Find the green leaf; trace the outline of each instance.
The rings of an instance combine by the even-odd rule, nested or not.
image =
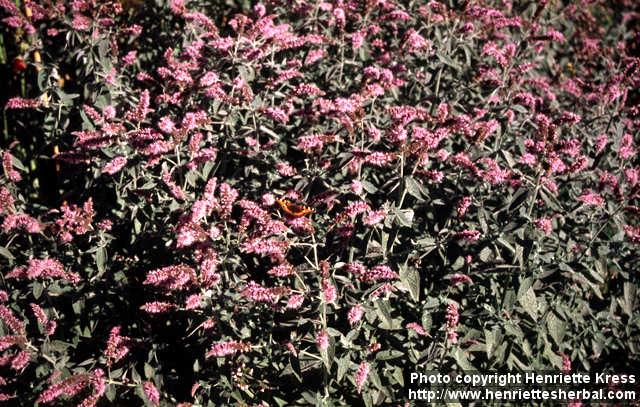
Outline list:
[[[311,393],[311,392],[306,391],[302,393],[302,396],[306,402],[310,405],[316,405],[320,398],[320,395]]]
[[[33,283],[32,292],[35,299],[39,299],[42,293],[44,288],[43,284],[38,281],[34,281]]]
[[[107,387],[105,393],[106,398],[111,402],[115,401],[117,393],[117,390],[115,385],[107,385]]]
[[[457,71],[461,71],[460,70],[459,64],[458,64],[449,57],[439,52],[437,53],[436,54],[437,58],[446,65],[450,66],[452,68]]]
[[[368,181],[364,180],[361,181],[364,190],[369,193],[375,193],[379,190],[378,189],[375,185]]]
[[[521,283],[518,290],[517,297],[519,299],[523,296],[528,289],[533,285],[533,279],[529,277],[529,278],[524,279]]]
[[[413,222],[414,212],[412,209],[405,209],[401,210],[396,210],[395,213],[395,218],[398,224],[402,226],[408,227],[412,227],[411,226]]]
[[[397,366],[396,366],[392,368],[391,378],[395,381],[396,385],[397,383],[400,387],[404,387],[404,377],[403,372],[401,368]]]
[[[344,376],[348,370],[350,363],[348,356],[346,356],[336,360],[337,366],[338,367],[336,375],[336,381],[341,382]]]
[[[488,359],[491,359],[493,351],[495,347],[495,336],[493,331],[486,330],[484,331],[485,335],[485,350]]]
[[[556,345],[560,346],[562,344],[562,340],[565,334],[566,324],[561,320],[553,312],[549,312],[547,319],[547,327],[549,334],[552,338]]]
[[[525,188],[520,188],[514,195],[509,205],[508,210],[510,212],[514,211],[516,209],[524,203],[529,195],[529,190]]]
[[[514,305],[516,301],[516,295],[514,291],[512,290],[507,290],[504,295],[503,301],[502,302],[502,306],[505,310],[510,312],[513,308]]]
[[[478,210],[478,221],[480,225],[480,228],[483,234],[488,234],[489,230],[487,222],[487,215],[485,210],[483,207],[479,207]]]
[[[331,365],[333,364],[335,356],[335,340],[333,336],[329,335],[329,345],[327,349],[325,350],[321,350],[321,354],[323,362],[326,368],[329,370],[331,369]]]
[[[416,240],[415,245],[422,246],[436,246],[435,239],[435,238],[429,236]]]
[[[418,200],[420,201],[424,201],[423,196],[423,190],[421,186],[413,177],[408,176],[406,177],[405,178],[405,187],[407,192]]]
[[[287,401],[280,398],[274,396],[274,401],[276,402],[277,406],[281,407],[285,406],[289,404]]]
[[[527,313],[536,321],[538,316],[537,314],[538,304],[536,296],[534,291],[532,287],[529,287],[519,298],[518,300],[520,304]]]
[[[152,379],[154,374],[154,370],[152,366],[147,363],[145,363],[144,366],[144,374],[147,379]]]
[[[633,312],[637,299],[637,286],[631,282],[625,282],[623,286],[624,297],[624,301],[621,305],[623,310],[629,317],[633,317]]]
[[[451,266],[451,268],[455,271],[457,271],[461,269],[465,266],[466,262],[464,257],[459,255]]]
[[[85,303],[84,299],[80,299],[80,300],[73,302],[72,307],[73,311],[78,315],[82,314],[85,307]]]
[[[373,364],[370,367],[369,377],[368,375],[368,377],[371,383],[377,388],[384,391],[384,387],[380,378]]]
[[[12,157],[12,165],[18,169],[23,172],[26,172],[27,170],[27,169],[23,164],[17,157],[13,156]]]
[[[562,357],[551,350],[551,346],[549,345],[550,346],[545,346],[544,353],[543,351],[544,354],[552,364],[554,366],[559,369],[562,367]]]
[[[426,332],[429,332],[432,326],[432,319],[431,314],[425,311],[422,315],[421,323]]]
[[[93,123],[86,114],[83,110],[79,110],[81,111],[79,112],[83,123],[84,128],[90,131],[96,130],[95,129],[95,127]]]
[[[134,383],[137,383],[141,381],[142,379],[140,376],[140,375],[136,369],[134,368],[132,369],[131,370],[131,378]]]
[[[375,359],[380,361],[396,359],[402,357],[405,353],[401,351],[395,350],[387,350],[385,351],[381,351],[376,353],[376,355]]]
[[[103,247],[99,247],[96,251],[95,258],[96,264],[98,271],[98,275],[102,275],[105,271],[106,253],[106,249]]]
[[[485,247],[480,251],[479,258],[482,262],[486,263],[491,261],[495,258],[493,251],[489,246]]]
[[[290,357],[290,364],[291,370],[294,375],[298,380],[301,384],[303,381],[302,374],[300,365],[299,360],[297,357]]]
[[[15,259],[15,258],[12,254],[6,247],[0,246],[0,255],[6,258],[11,261]]]
[[[419,301],[420,289],[420,277],[418,272],[415,268],[404,265],[399,266],[400,274],[400,279],[403,284],[407,287],[413,300],[415,301]]]
[[[71,344],[60,340],[53,340],[49,342],[49,347],[50,349],[60,353],[67,352],[65,351],[69,348],[73,348],[75,347]]]
[[[400,323],[398,320],[394,320],[391,315],[391,309],[387,300],[378,300],[376,303],[376,313],[381,320],[380,328],[389,330],[396,329],[400,329]]]
[[[467,355],[466,355],[465,351],[458,347],[457,346],[453,352],[454,359],[455,359],[458,366],[461,370],[474,370],[473,366],[470,364]]]

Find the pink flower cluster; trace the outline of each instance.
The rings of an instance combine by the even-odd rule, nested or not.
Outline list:
[[[333,303],[337,298],[337,291],[336,286],[332,284],[329,278],[323,278],[321,286],[322,294],[322,298],[325,303]]]
[[[116,157],[104,165],[103,169],[102,167],[102,172],[107,174],[112,175],[118,172],[126,165],[127,161],[126,157],[118,156],[120,157]]]
[[[72,375],[67,378],[52,385],[41,393],[37,401],[39,403],[48,404],[53,402],[64,396],[68,397],[72,397],[79,393],[90,385],[93,389],[92,393],[77,406],[82,407],[91,407],[95,406],[100,398],[106,390],[106,381],[104,377],[104,372],[100,369],[96,369],[89,373],[78,374]]]
[[[282,263],[285,258],[285,254],[290,244],[286,241],[271,239],[265,239],[257,238],[244,242],[242,245],[242,249],[247,253],[252,253],[260,255],[265,255],[271,258],[275,263]]]
[[[366,362],[362,361],[359,365],[354,377],[354,381],[359,394],[362,390],[364,385],[368,377],[370,369],[370,365]]]
[[[241,292],[243,296],[253,301],[258,302],[277,303],[281,297],[289,293],[289,288],[284,286],[270,287],[265,287],[252,281],[250,281],[242,290]]]
[[[160,301],[156,301],[152,302],[145,303],[143,306],[139,307],[146,312],[153,314],[164,313],[168,311],[176,308],[176,305],[172,303]]]
[[[457,210],[457,216],[460,218],[464,217],[468,209],[471,205],[473,199],[469,196],[464,196],[458,203],[456,208]]]
[[[247,352],[251,350],[251,346],[249,343],[238,341],[232,340],[227,341],[215,343],[206,354],[206,358],[213,357],[224,357],[235,354],[239,352],[242,353]]]
[[[19,97],[13,97],[5,104],[5,109],[32,109],[40,107],[42,105],[42,101],[39,99],[26,99]]]
[[[460,273],[456,273],[451,276],[451,284],[452,286],[456,286],[460,284],[473,284],[473,281],[470,276]]]
[[[385,265],[378,265],[370,269],[360,263],[349,263],[346,267],[348,272],[353,274],[357,276],[360,281],[367,282],[373,282],[383,280],[392,280],[398,278],[398,274],[389,267]]]
[[[146,279],[143,283],[162,288],[169,291],[185,289],[188,284],[195,282],[197,278],[195,270],[191,267],[184,264],[179,264],[153,270],[147,273]]]
[[[630,242],[636,243],[640,243],[640,226],[637,226],[625,225],[624,228],[625,233]]]
[[[3,166],[5,175],[7,179],[14,183],[20,181],[22,178],[19,172],[13,168],[13,157],[9,151],[5,151],[3,154]]]
[[[42,232],[43,228],[40,222],[36,219],[28,215],[24,214],[9,214],[4,220],[2,224],[2,228],[5,233],[9,232],[16,229],[20,229],[24,230],[28,233],[34,234]],[[10,204],[6,203],[8,205]]]
[[[553,229],[552,223],[551,219],[544,217],[545,218],[536,219],[534,222],[535,227],[540,230],[546,235],[548,236],[552,233]]]
[[[116,326],[111,329],[106,348],[104,354],[107,360],[107,366],[110,367],[115,363],[120,360],[129,353],[129,347],[126,345],[130,342],[130,338],[125,336],[120,335],[121,326]]]
[[[291,296],[287,302],[286,307],[288,309],[299,309],[303,304],[305,299],[304,295],[299,294],[295,294]]]
[[[51,336],[55,332],[57,325],[56,321],[52,320],[51,321],[42,308],[38,304],[32,303],[30,305],[33,312],[39,324],[44,328],[44,332],[46,336]]]
[[[92,198],[90,198],[83,204],[82,208],[75,205],[68,206],[65,202],[60,209],[62,215],[55,223],[58,229],[61,240],[68,243],[72,241],[74,235],[78,236],[83,235],[92,230],[92,223],[94,215],[93,204]]]
[[[19,267],[15,268],[5,276],[8,278],[25,279],[49,278],[60,279],[68,281],[72,283],[78,283],[81,279],[79,275],[75,273],[65,271],[63,265],[57,260],[49,258],[43,259],[31,259],[29,262],[27,267]]]
[[[160,401],[160,394],[158,390],[154,384],[150,381],[145,381],[143,384],[143,391],[148,401],[154,406],[159,405]]]
[[[415,332],[419,335],[421,336],[425,336],[428,334],[427,333],[421,325],[417,323],[413,322],[412,323],[408,323],[406,326],[406,328]]]
[[[582,195],[578,197],[578,201],[580,201],[588,205],[595,206],[603,206],[605,202],[604,198],[599,194],[590,190],[585,190]]]
[[[323,330],[317,333],[316,332],[316,336],[315,341],[316,345],[320,351],[325,351],[328,349],[329,345],[329,336],[326,330]]]
[[[350,324],[354,325],[360,321],[363,315],[363,309],[361,305],[357,304],[355,305],[349,309],[347,317]]]
[[[458,334],[456,331],[459,321],[459,316],[458,307],[456,303],[451,303],[447,306],[446,319],[446,331],[448,340],[452,343],[457,343],[458,338]]]
[[[77,394],[88,386],[90,382],[90,374],[76,374],[69,377],[52,385],[41,393],[37,401],[39,403],[47,404],[52,402],[63,396],[71,397]]]
[[[465,230],[458,232],[455,234],[455,238],[461,240],[469,241],[470,242],[474,242],[478,240],[481,236],[481,232],[477,230]]]
[[[14,315],[12,311],[6,306],[0,303],[0,318],[5,324],[5,325],[9,327],[12,332],[21,336],[24,336],[25,332],[25,327],[22,321],[18,320]]]

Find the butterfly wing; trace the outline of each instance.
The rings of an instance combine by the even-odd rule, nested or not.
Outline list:
[[[284,199],[279,199],[275,202],[277,202],[283,211],[289,215],[295,217],[300,217],[315,212],[313,208],[306,206],[293,203],[291,201]]]

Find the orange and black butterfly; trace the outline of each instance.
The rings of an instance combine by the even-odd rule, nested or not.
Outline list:
[[[315,212],[315,209],[308,206],[303,205],[294,203],[287,199],[276,199],[276,201],[283,211],[290,216],[295,217],[301,217]]]

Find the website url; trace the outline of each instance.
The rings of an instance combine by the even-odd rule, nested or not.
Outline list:
[[[528,390],[503,390],[485,389],[481,390],[419,389],[415,390],[409,389],[409,400],[432,401],[447,401],[462,400],[489,401],[493,400],[500,401],[527,401],[550,400],[564,400],[569,401],[574,400],[597,401],[631,401],[636,400],[636,392],[632,390],[607,390],[603,389],[595,390],[561,390],[563,389],[551,390],[534,389]]]

